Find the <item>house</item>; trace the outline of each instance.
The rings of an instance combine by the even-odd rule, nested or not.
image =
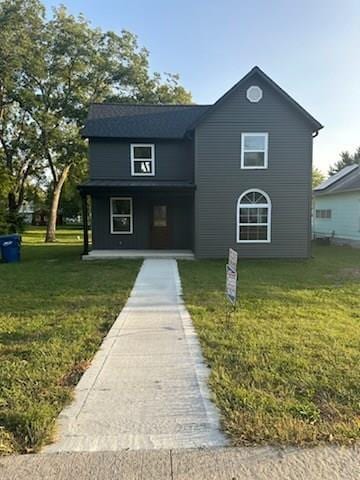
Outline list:
[[[314,190],[313,225],[313,229],[314,237],[329,237],[334,243],[343,244],[349,244],[355,246],[360,246],[360,165],[351,165],[344,168],[339,172],[326,180]]]
[[[19,213],[22,218],[23,218],[23,222],[26,224],[32,224],[34,213],[34,203],[30,201],[24,201],[19,209]]]
[[[311,231],[311,202],[312,150],[313,140],[322,126],[257,66],[212,105],[151,105],[91,104],[83,135],[89,142],[90,179],[78,187],[83,199],[83,219],[87,219],[87,197],[91,197],[92,219],[92,249],[90,256],[160,250],[193,252],[197,258],[226,257],[229,247],[236,249],[241,257],[269,258],[284,257],[308,257],[310,253]],[[84,254],[88,253],[87,224],[84,233]]]

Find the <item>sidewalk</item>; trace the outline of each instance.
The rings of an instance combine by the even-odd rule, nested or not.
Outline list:
[[[188,313],[182,301],[180,281],[176,261],[171,259],[149,259],[144,261],[129,299],[106,338],[88,370],[84,374],[75,391],[75,401],[60,414],[59,421],[59,431],[58,440],[44,449],[45,453],[63,452],[116,451],[124,449],[167,449],[221,446],[226,444],[226,440],[219,430],[218,413],[210,398],[206,383],[208,371],[203,362],[197,338]]]
[[[360,476],[360,447],[352,448],[324,446],[311,449],[262,447],[252,448],[231,448],[184,450],[157,450],[109,452],[73,453],[29,455],[0,458],[0,476],[1,480],[126,480],[358,480]]]

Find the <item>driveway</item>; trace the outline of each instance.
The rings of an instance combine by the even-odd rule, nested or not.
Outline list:
[[[226,445],[226,439],[219,429],[218,413],[210,398],[206,383],[209,371],[204,364],[196,335],[189,315],[182,301],[180,280],[176,261],[171,259],[148,259],[143,263],[128,301],[103,343],[92,364],[83,376],[75,390],[75,401],[60,414],[57,442],[45,448],[45,453],[87,451],[115,451],[123,449],[166,449],[221,446]]]

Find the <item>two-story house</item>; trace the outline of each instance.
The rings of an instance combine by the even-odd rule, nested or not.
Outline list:
[[[241,257],[308,257],[310,253],[311,231],[311,202],[312,152],[313,138],[323,126],[258,68],[254,68],[213,105],[152,105],[92,104],[82,136],[89,138],[90,179],[78,188],[83,198],[84,216],[86,220],[86,196],[91,196],[92,216],[92,250],[89,256],[100,257],[110,251],[114,255],[146,250],[191,251],[197,258],[226,257],[229,247],[236,249]],[[88,254],[87,226],[86,224],[84,254]]]

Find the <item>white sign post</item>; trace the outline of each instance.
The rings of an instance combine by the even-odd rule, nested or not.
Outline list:
[[[229,300],[234,307],[236,303],[237,281],[237,269],[238,255],[236,251],[230,248],[229,251],[228,263],[226,267],[226,294]]]

